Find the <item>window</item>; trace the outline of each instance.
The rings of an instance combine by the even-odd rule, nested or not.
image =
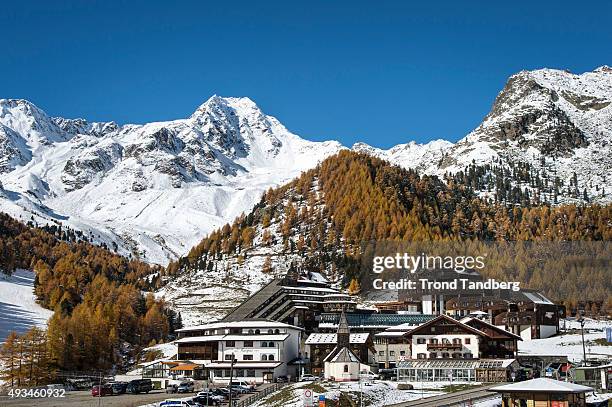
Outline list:
[[[274,361],[275,359],[274,355],[269,355],[268,360],[270,361]]]
[[[231,373],[231,370],[229,369],[225,369],[224,372],[224,377],[230,377]]]
[[[450,357],[449,353],[442,353],[442,358],[447,359]]]
[[[265,355],[261,355],[261,359],[262,361],[266,361],[268,360],[267,355],[263,354]]]
[[[222,377],[223,375],[223,371],[220,369],[215,369],[214,372],[214,376],[217,377]]]
[[[469,344],[471,343],[471,339],[469,338],[465,338],[465,344]]]
[[[384,356],[385,352],[383,351],[379,351],[379,356]]]
[[[472,354],[470,353],[465,353],[464,356],[465,359],[472,359]]]
[[[280,334],[280,330],[279,329],[275,329],[274,333],[275,331],[275,334]]]
[[[255,332],[255,334],[258,334],[256,335],[260,334],[260,330],[258,329],[256,329]]]
[[[426,358],[426,354],[422,353],[418,353],[417,355],[417,359],[424,359]]]
[[[232,354],[226,354],[224,358],[227,361],[231,361],[233,356]]]
[[[253,355],[243,355],[243,360],[246,361],[252,361],[253,359]]]
[[[429,358],[432,359],[436,359],[437,357],[437,353],[435,352],[433,352],[429,354]]]
[[[262,343],[261,341],[261,347],[267,347],[267,342],[263,341]]]
[[[389,351],[389,355],[391,356],[395,356],[395,351]]]
[[[436,344],[438,343],[438,339],[434,338],[430,339],[429,343],[432,344]]]
[[[454,338],[453,340],[453,344],[461,344],[461,339],[459,338]]]
[[[400,351],[400,356],[405,356],[406,352],[404,351]]]
[[[246,373],[247,377],[253,377],[257,376],[255,374],[255,370],[251,369],[247,370],[246,369]]]
[[[349,367],[348,365],[344,365],[344,369],[343,367],[344,373],[348,373],[349,371]]]
[[[425,338],[417,338],[417,344],[425,344],[426,342]]]
[[[274,331],[271,329],[269,329],[268,332],[268,334],[273,334]]]
[[[226,347],[235,347],[235,341],[226,341]]]
[[[251,334],[253,334],[254,333],[253,329],[249,329],[248,333]]]
[[[253,347],[253,341],[244,341],[243,346],[246,347]]]
[[[273,348],[275,347],[275,343],[273,342],[268,342],[268,347]]]

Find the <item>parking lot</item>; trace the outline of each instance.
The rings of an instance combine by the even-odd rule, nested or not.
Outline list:
[[[31,407],[35,406],[52,407],[80,406],[85,407],[136,407],[144,405],[158,403],[167,399],[175,399],[187,397],[193,397],[197,393],[183,394],[166,394],[165,391],[155,390],[147,394],[128,394],[98,398],[92,396],[90,391],[75,391],[67,392],[65,398],[44,398],[34,399],[28,398],[12,399],[5,395],[0,396],[0,407]],[[263,390],[270,385],[260,385],[257,389],[258,392]],[[250,395],[244,395],[240,398],[246,398]]]

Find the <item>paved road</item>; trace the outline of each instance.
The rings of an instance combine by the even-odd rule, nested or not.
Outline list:
[[[173,397],[161,391],[153,391],[148,394],[131,395],[130,394],[97,398],[93,398],[90,391],[74,391],[66,393],[66,397],[62,398],[16,399],[11,399],[6,396],[0,396],[0,407],[30,407],[34,406],[53,407],[77,406],[90,407],[135,407],[150,403],[155,403]]]
[[[48,407],[136,407],[144,405],[158,403],[167,399],[175,399],[195,396],[195,393],[189,394],[166,394],[165,391],[155,390],[147,394],[142,394],[134,395],[128,394],[98,398],[91,397],[91,391],[77,391],[67,392],[65,398],[16,399],[12,399],[4,395],[0,395],[0,407],[31,407],[35,406]],[[261,391],[272,385],[268,384],[258,386],[257,391]],[[240,399],[249,397],[244,394]]]
[[[471,405],[467,402],[487,399],[495,395],[487,390],[490,388],[504,383],[496,383],[482,386],[475,388],[422,399],[416,400],[395,404],[389,407],[436,407],[462,405],[467,406]]]

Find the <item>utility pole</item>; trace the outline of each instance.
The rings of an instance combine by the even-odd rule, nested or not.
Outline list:
[[[100,370],[99,377],[99,384],[98,403],[98,407],[100,407],[101,403],[102,391],[102,373]]]
[[[580,322],[581,328],[582,343],[583,351],[583,366],[586,366],[587,362],[586,353],[585,343],[584,336],[584,326],[586,322],[586,321],[582,315],[581,318],[577,321]]]
[[[233,407],[232,400],[233,402],[233,391],[232,387],[233,377],[233,370],[234,364],[236,361],[235,356],[232,352],[231,357],[230,371],[229,386],[229,407]]]
[[[360,407],[363,407],[363,398],[362,381],[362,376],[360,371],[359,374],[359,380],[360,398]]]

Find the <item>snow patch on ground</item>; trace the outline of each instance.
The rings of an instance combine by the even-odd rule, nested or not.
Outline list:
[[[33,290],[34,284],[34,273],[26,270],[17,270],[12,276],[8,276],[0,272],[0,343],[3,343],[6,338],[11,331],[22,333],[34,326],[45,328],[48,320],[52,316],[53,312],[42,307],[36,303]]]
[[[582,361],[583,357],[582,337],[580,331],[580,323],[573,319],[568,319],[559,323],[563,332],[559,335],[548,338],[523,341],[518,341],[518,350],[520,355],[566,355],[570,361],[577,362]],[[584,335],[587,358],[612,358],[612,346],[599,345],[595,341],[601,339],[605,339],[605,327],[612,327],[612,321],[603,321],[587,319],[585,325],[585,333]]]

